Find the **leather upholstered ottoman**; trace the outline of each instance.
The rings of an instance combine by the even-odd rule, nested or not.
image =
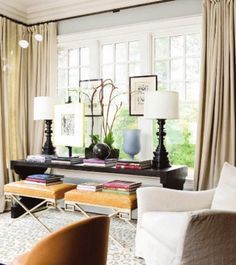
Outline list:
[[[64,184],[64,183],[47,186],[42,185],[25,183],[24,181],[17,181],[4,185],[4,194],[7,200],[14,201],[20,205],[25,211],[25,213],[19,217],[14,220],[21,218],[26,215],[29,214],[45,228],[49,231],[51,230],[41,222],[33,212],[41,206],[46,204],[46,210],[52,208],[56,208],[63,212],[62,208],[58,205],[58,201],[64,199],[64,194],[70,190],[74,189],[77,186],[73,184]],[[41,199],[42,201],[31,209],[29,209],[20,201],[19,197],[27,197]]]
[[[83,206],[92,206],[99,207],[108,208],[113,212],[107,216],[111,217],[109,218],[116,217],[122,219],[135,229],[137,228],[130,222],[131,220],[132,211],[137,208],[137,199],[136,194],[129,195],[117,194],[99,191],[96,192],[74,189],[65,193],[65,200],[64,198],[65,206],[65,210],[71,211],[75,211],[75,209],[79,210],[82,214],[86,216],[87,218],[90,217],[83,208]],[[124,248],[122,244],[111,235],[108,236],[117,244],[118,244],[120,248]]]

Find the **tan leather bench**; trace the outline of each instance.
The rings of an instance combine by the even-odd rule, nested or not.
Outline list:
[[[70,190],[74,189],[77,185],[69,184],[58,184],[47,186],[42,185],[25,183],[24,181],[17,181],[4,185],[4,194],[6,198],[12,202],[14,201],[20,205],[26,212],[14,220],[17,220],[29,214],[45,228],[49,231],[51,230],[39,220],[33,212],[41,206],[46,204],[46,210],[51,208],[55,208],[63,212],[62,208],[58,204],[58,200],[64,199],[64,194]],[[42,199],[42,201],[31,209],[29,209],[19,200],[19,196],[33,198]]]
[[[96,192],[74,189],[65,193],[64,201],[65,203],[65,210],[72,211],[78,210],[87,217],[91,217],[86,212],[82,206],[92,206],[99,207],[108,208],[113,212],[107,216],[111,217],[117,217],[125,221],[135,229],[135,226],[130,222],[132,213],[132,209],[133,210],[137,208],[137,199],[136,194],[128,195],[118,194],[99,191]],[[123,247],[119,242],[110,234],[110,238],[116,242],[122,249]]]
[[[122,209],[133,210],[137,208],[137,199],[136,194],[128,195],[118,194],[99,191],[95,192],[74,189],[65,193],[65,202],[77,202],[80,204],[85,204],[89,205],[105,207]]]

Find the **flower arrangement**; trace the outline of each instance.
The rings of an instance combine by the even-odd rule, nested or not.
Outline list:
[[[103,142],[107,144],[111,148],[109,149],[114,149],[114,142],[113,129],[115,121],[122,106],[122,101],[114,102],[122,93],[117,93],[119,89],[115,85],[111,79],[106,79],[98,86],[93,88],[93,91],[91,95],[89,95],[81,90],[79,91],[86,96],[90,103],[89,105],[91,109],[91,132],[90,136],[91,140],[90,149],[100,141],[99,135],[94,134],[94,114],[93,110],[95,95],[97,93],[99,93],[99,103],[103,109],[102,124],[103,138]]]

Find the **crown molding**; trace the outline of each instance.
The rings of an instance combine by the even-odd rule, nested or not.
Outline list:
[[[6,2],[6,0],[0,0],[0,12],[4,15],[28,24],[32,24],[37,23],[54,20],[58,20],[63,19],[69,17],[78,16],[116,9],[137,5],[153,3],[155,0],[119,0],[121,1],[113,0],[59,0],[57,1],[43,0],[37,3],[29,2],[21,2],[18,0],[13,0]],[[157,0],[154,2],[161,2],[164,0]]]
[[[0,0],[0,14],[1,14],[19,21],[27,24],[28,23],[27,18],[27,13],[25,8],[23,7],[25,6],[19,5],[17,2],[16,5],[12,5],[3,0]]]

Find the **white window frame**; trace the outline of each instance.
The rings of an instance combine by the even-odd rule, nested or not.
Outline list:
[[[199,33],[201,32],[201,15],[195,15],[193,16],[181,17],[177,18],[157,20],[152,22],[143,22],[124,26],[110,27],[102,29],[85,31],[77,33],[61,35],[58,36],[58,47],[63,48],[63,47],[68,48],[78,47],[76,48],[86,47],[90,48],[90,78],[101,78],[100,71],[101,71],[100,62],[101,48],[103,44],[108,44],[136,40],[141,40],[141,49],[142,53],[141,58],[142,66],[141,71],[143,75],[154,74],[154,41],[156,37],[172,36]],[[144,143],[142,151],[140,155],[141,158],[152,158],[153,154],[152,133],[152,122],[139,117],[139,125],[141,129],[143,129],[145,135],[142,139]]]

